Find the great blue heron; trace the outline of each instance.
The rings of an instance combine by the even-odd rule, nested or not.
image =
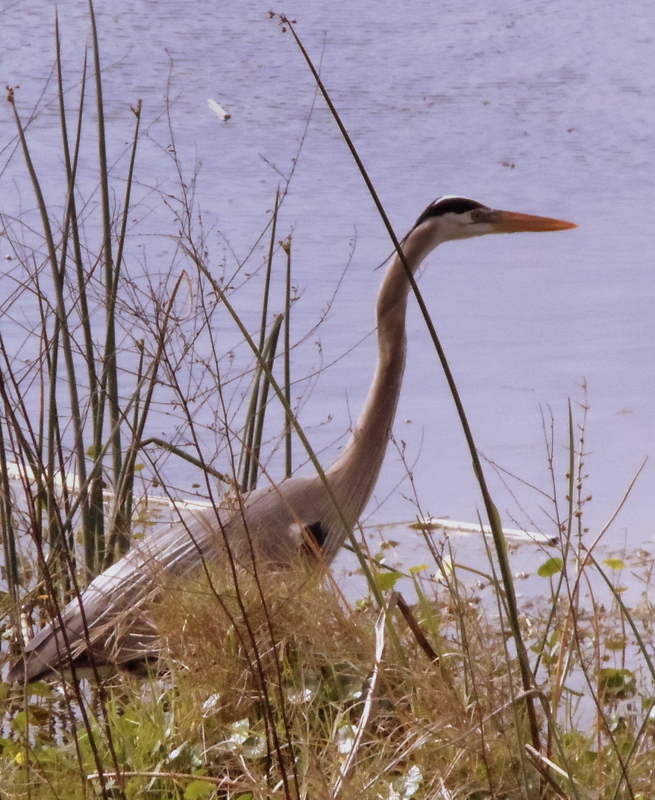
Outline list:
[[[405,268],[396,254],[387,269],[377,300],[378,365],[361,415],[342,455],[324,472],[340,510],[336,509],[320,476],[290,478],[250,493],[233,510],[196,512],[184,523],[180,522],[164,532],[154,532],[135,544],[123,558],[95,578],[78,599],[73,599],[61,612],[65,635],[60,620],[49,624],[27,643],[23,656],[10,668],[9,681],[25,681],[68,670],[72,658],[75,665],[125,665],[158,656],[158,636],[148,616],[148,606],[164,584],[199,569],[203,562],[220,562],[228,548],[233,558],[247,567],[253,558],[275,568],[291,564],[305,551],[318,555],[323,563],[330,563],[345,541],[348,526],[355,526],[374,489],[384,457],[397,405],[404,370],[406,347],[405,323],[409,283]],[[428,253],[442,242],[496,233],[563,230],[576,226],[561,220],[495,210],[468,198],[448,196],[437,199],[423,212],[401,245],[407,266],[414,273]]]

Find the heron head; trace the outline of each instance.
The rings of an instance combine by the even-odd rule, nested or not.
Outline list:
[[[441,241],[460,239],[495,233],[536,232],[562,230],[578,227],[573,223],[556,219],[493,209],[477,201],[468,198],[448,195],[439,198],[429,205],[416,221],[413,231],[422,226],[435,228]]]

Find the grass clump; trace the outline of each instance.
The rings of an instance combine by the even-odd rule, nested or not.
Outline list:
[[[301,575],[267,576],[259,585],[248,578],[235,596],[216,598],[205,590],[206,602],[198,604],[199,589],[176,601],[163,626],[177,691],[192,698],[188,721],[180,720],[180,728],[190,730],[198,723],[197,709],[212,707],[203,716],[203,738],[210,742],[229,742],[245,719],[250,739],[243,744],[252,759],[252,744],[259,741],[259,768],[270,770],[267,787],[281,782],[283,771],[293,778],[301,796],[330,797],[339,784],[345,792],[373,798],[410,773],[422,784],[452,765],[457,738],[462,737],[474,760],[480,755],[465,698],[458,694],[455,670],[462,653],[450,652],[436,663],[430,660],[408,627],[394,619],[401,649],[386,637],[383,616],[370,604],[355,612],[337,597],[333,587]],[[223,774],[244,774],[238,747],[228,760],[222,744],[209,749],[219,756],[216,766]]]
[[[394,620],[401,649],[389,641],[372,602],[356,612],[337,596],[333,587],[301,571],[255,579],[243,575],[231,592],[229,575],[212,573],[210,586],[206,578],[172,590],[157,613],[171,675],[141,683],[125,677],[104,686],[107,723],[122,773],[125,793],[132,797],[166,796],[167,790],[186,797],[189,785],[203,781],[215,796],[302,797],[361,796],[367,798],[423,795],[453,782],[472,790],[487,784],[493,762],[493,786],[507,790],[516,782],[516,738],[510,705],[496,708],[506,677],[501,650],[489,651],[490,632],[477,623],[466,655],[453,639],[433,642],[444,653],[432,661],[400,615]],[[36,736],[32,717],[31,746],[4,751],[5,765],[14,760],[13,774],[4,773],[16,796],[48,796],[51,773],[68,772],[73,781],[80,775],[74,744]],[[92,773],[94,760],[85,739],[79,742],[86,774]],[[44,718],[56,712],[52,695],[36,702]],[[460,667],[464,658],[477,667],[473,682],[467,690],[472,675]],[[94,719],[94,731],[100,742],[105,738],[99,716]],[[83,787],[69,788],[61,796],[84,797]],[[103,745],[101,761],[110,763],[110,751]],[[153,778],[155,772],[166,773],[168,778]],[[434,627],[437,606],[430,610]]]
[[[622,623],[620,610],[608,604],[603,614],[573,614],[574,638],[565,638],[570,609],[559,603],[552,629],[547,626],[549,603],[523,617],[526,644],[540,666],[537,702],[543,751],[531,748],[529,721],[519,697],[521,678],[517,659],[507,653],[508,638],[501,623],[459,578],[456,567],[448,581],[414,576],[420,599],[409,607],[393,589],[385,592],[386,607],[397,637],[388,637],[388,623],[370,598],[353,610],[326,580],[302,570],[234,579],[220,570],[172,588],[156,613],[169,673],[143,680],[123,675],[88,689],[92,737],[76,733],[61,693],[37,684],[25,698],[13,697],[14,710],[0,761],[4,789],[13,797],[84,797],[99,790],[124,793],[126,797],[309,798],[554,797],[647,798],[655,785],[651,675],[632,666],[615,666],[616,642],[605,635]]]

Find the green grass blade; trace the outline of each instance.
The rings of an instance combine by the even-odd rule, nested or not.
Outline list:
[[[92,47],[94,60],[96,97],[98,146],[98,163],[100,175],[100,186],[103,240],[102,248],[105,272],[105,285],[106,331],[101,402],[99,412],[100,417],[97,421],[96,436],[94,443],[96,450],[102,441],[102,418],[104,413],[103,406],[106,398],[110,422],[113,472],[115,478],[121,475],[122,463],[121,428],[118,423],[120,416],[120,404],[118,386],[115,309],[116,295],[118,290],[112,244],[112,230],[109,176],[107,159],[106,134],[99,42],[93,1],[89,0],[89,5],[92,34]]]
[[[291,309],[291,237],[283,245],[287,258],[285,297],[284,334],[284,349],[283,353],[284,361],[284,391],[287,407],[291,408],[290,335]],[[292,447],[292,424],[287,415],[285,430],[285,477],[291,477],[293,470]]]
[[[266,341],[262,355],[267,365],[267,369],[262,378],[254,427],[254,434],[252,444],[251,464],[248,485],[249,490],[256,488],[259,470],[261,450],[270,383],[268,376],[272,372],[282,320],[282,315],[278,315],[273,322],[270,333]]]
[[[255,420],[262,375],[260,366],[257,364],[254,375],[250,401],[244,425],[244,434],[237,471],[241,475],[240,484],[242,491],[247,491],[250,487],[250,477],[253,470],[252,457],[256,424]],[[280,201],[280,192],[278,187],[276,194],[273,214],[270,222],[271,230],[262,301],[262,309],[259,342],[259,351],[263,354],[265,345],[273,258]],[[254,465],[255,473],[259,467]]]

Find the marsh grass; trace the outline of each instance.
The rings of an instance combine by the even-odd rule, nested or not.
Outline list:
[[[546,746],[540,754],[521,743],[529,733],[529,721],[515,710],[521,677],[515,658],[507,656],[507,633],[492,610],[463,579],[457,563],[437,580],[422,570],[413,574],[418,599],[407,610],[434,652],[431,656],[401,611],[393,588],[383,591],[403,653],[390,642],[373,598],[353,609],[330,583],[300,570],[253,579],[213,570],[172,590],[156,611],[169,671],[166,678],[136,679],[118,676],[104,685],[106,716],[122,775],[115,778],[95,696],[89,700],[93,732],[99,742],[99,760],[94,758],[87,737],[80,736],[78,755],[73,743],[68,714],[59,692],[39,683],[29,689],[21,710],[12,716],[10,735],[3,740],[3,787],[17,797],[82,797],[92,790],[81,783],[79,774],[96,775],[96,760],[105,765],[105,790],[111,793],[121,786],[128,797],[361,797],[365,798],[432,797],[650,797],[654,786],[653,724],[649,721],[653,684],[633,636],[618,647],[617,639],[628,621],[623,611],[598,592],[591,607],[573,609],[548,597],[521,617],[525,641],[539,667],[538,713]],[[630,618],[645,632],[651,621],[643,612]],[[518,756],[523,746],[528,767]]]
[[[569,410],[565,464],[558,463],[554,423],[544,424],[552,486],[545,492],[559,549],[539,555],[543,600],[519,603],[505,542],[466,418],[434,327],[422,303],[440,362],[447,373],[468,441],[493,535],[487,545],[488,567],[460,565],[448,542],[425,533],[430,562],[402,573],[385,568],[383,553],[369,556],[357,537],[350,538],[369,590],[353,607],[328,574],[302,569],[252,575],[208,565],[194,578],[175,584],[153,609],[163,644],[164,676],[129,677],[12,687],[1,683],[0,791],[15,798],[162,797],[204,798],[444,798],[649,798],[655,793],[653,632],[648,559],[604,558],[597,554],[604,533],[585,529],[586,404]],[[141,107],[135,104],[133,134],[119,179],[107,164],[99,43],[91,3],[99,199],[90,203],[77,167],[88,103],[86,61],[73,117],[58,54],[57,89],[66,177],[63,203],[57,211],[46,203],[32,155],[29,129],[10,90],[19,147],[35,194],[40,231],[28,220],[3,218],[3,231],[15,250],[14,290],[2,311],[30,297],[36,312],[22,353],[0,338],[0,507],[7,592],[2,599],[5,644],[19,648],[22,631],[58,615],[64,602],[159,520],[151,496],[158,492],[174,517],[177,492],[165,459],[186,458],[206,499],[218,506],[225,491],[248,490],[259,482],[267,455],[284,449],[285,475],[292,472],[292,434],[320,472],[320,466],[291,406],[291,239],[278,244],[278,212],[290,185],[283,186],[258,241],[266,246],[260,320],[251,326],[239,314],[234,274],[216,275],[194,198],[173,144],[170,153],[180,192],[162,196],[163,206],[175,216],[170,272],[156,279],[129,271],[129,225],[140,141]],[[252,356],[249,371],[235,375],[212,330],[218,313],[231,320]],[[151,432],[160,393],[175,411],[176,436],[167,441]],[[271,310],[269,290],[277,255],[285,259],[285,308]],[[624,597],[627,580],[642,580],[643,595],[637,603]],[[282,438],[265,434],[272,408],[282,420]],[[377,196],[345,128],[340,128],[373,195]],[[341,123],[315,69],[317,81],[340,127]],[[300,43],[292,22],[283,17],[282,24]],[[401,577],[412,597],[395,591]]]

